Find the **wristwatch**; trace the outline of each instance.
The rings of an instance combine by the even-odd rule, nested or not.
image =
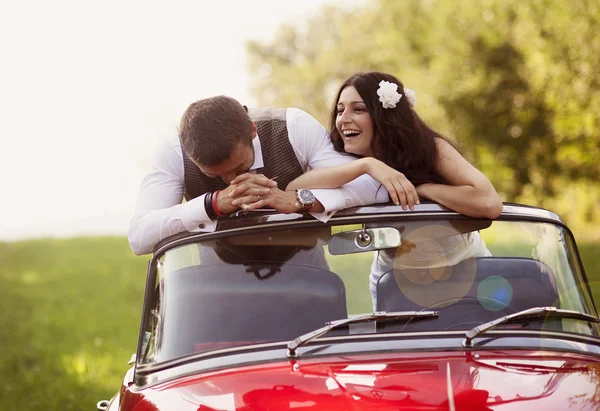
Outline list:
[[[297,189],[296,194],[298,204],[301,208],[297,211],[304,211],[308,210],[313,207],[316,200],[315,196],[310,190],[306,189]]]

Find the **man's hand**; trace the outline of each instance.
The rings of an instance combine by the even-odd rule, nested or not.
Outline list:
[[[260,200],[260,196],[270,194],[271,189],[267,187],[249,182],[243,182],[241,187],[235,184],[231,184],[219,192],[217,198],[217,207],[220,212],[224,214],[229,214],[240,208],[239,205],[250,203]],[[241,201],[234,203],[238,198]],[[265,180],[272,181],[267,179]]]
[[[299,211],[303,206],[298,202],[295,191],[283,191],[276,187],[270,189],[271,192],[264,197],[261,195],[257,202],[255,197],[250,202],[245,202],[244,198],[239,198],[233,201],[233,204],[239,206],[246,211],[267,207],[276,209],[279,213],[293,213]]]
[[[262,186],[267,187],[276,187],[277,183],[274,179],[270,179],[262,174],[257,174],[246,173],[239,175],[233,180],[229,184],[239,186],[244,183],[248,183]]]
[[[235,186],[230,185],[224,189],[219,192],[217,198],[217,207],[220,212],[227,215],[233,212],[238,209],[238,206],[231,204],[234,198],[230,196],[231,192],[235,189]]]
[[[261,174],[256,174],[244,173],[244,174],[237,176],[231,183],[232,191],[228,194],[232,199],[237,201],[232,205],[250,204],[260,200],[264,196],[270,194],[273,187],[277,187],[277,182],[268,178]]]

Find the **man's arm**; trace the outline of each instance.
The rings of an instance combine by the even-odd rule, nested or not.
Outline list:
[[[137,255],[151,253],[156,244],[165,238],[184,231],[214,231],[216,225],[208,216],[204,208],[204,195],[182,204],[184,192],[184,171],[181,150],[175,130],[175,134],[162,144],[158,146],[151,160],[150,169],[143,179],[137,199],[136,209],[129,226],[128,238],[131,249]]]

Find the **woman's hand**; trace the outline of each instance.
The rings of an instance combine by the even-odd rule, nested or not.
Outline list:
[[[416,189],[412,183],[406,178],[404,174],[390,167],[381,161],[374,158],[369,158],[367,164],[367,173],[374,179],[383,185],[387,190],[393,202],[397,205],[401,204],[405,211],[407,207],[413,210],[415,204],[420,204],[419,197]]]

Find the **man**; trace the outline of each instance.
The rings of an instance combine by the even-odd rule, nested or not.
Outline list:
[[[343,208],[388,200],[386,190],[379,190],[379,183],[365,175],[338,189],[283,191],[292,180],[308,170],[348,163],[354,158],[335,151],[327,132],[313,117],[299,109],[256,109],[247,111],[236,99],[224,96],[217,96],[192,103],[182,117],[179,134],[174,131],[168,140],[158,148],[153,157],[150,171],[143,180],[137,201],[136,211],[130,223],[128,238],[133,252],[138,255],[152,252],[155,245],[164,238],[185,231],[215,231],[217,218],[260,201],[262,205],[274,208],[280,212],[287,213],[307,211],[324,223],[336,211]]]

